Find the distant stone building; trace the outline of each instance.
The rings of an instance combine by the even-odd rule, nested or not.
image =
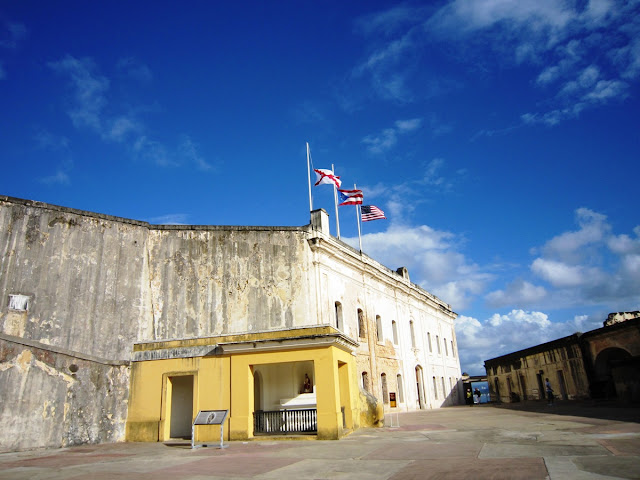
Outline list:
[[[226,439],[246,439],[262,434],[310,433],[324,439],[338,438],[363,425],[380,424],[384,410],[434,408],[461,402],[460,368],[451,306],[410,282],[407,269],[390,270],[330,235],[326,211],[312,211],[310,225],[299,227],[181,226],[158,225],[13,198],[0,196],[0,295],[4,302],[0,310],[0,451],[119,441],[162,441],[191,435],[191,423],[199,410],[230,410],[225,432]],[[210,441],[220,437],[217,425],[196,427],[197,441]]]
[[[622,401],[640,401],[640,315],[636,312],[610,313],[603,327],[583,334],[579,333],[484,361],[492,396],[500,401],[508,402],[544,399],[545,394],[544,381],[548,377],[557,398],[568,400],[592,398],[616,398]]]

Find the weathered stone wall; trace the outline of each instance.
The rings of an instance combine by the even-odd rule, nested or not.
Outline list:
[[[0,292],[2,296],[2,307],[0,311],[0,332],[76,351],[111,359],[128,359],[133,342],[146,335],[152,317],[149,298],[147,255],[145,251],[148,231],[146,224],[16,199],[0,198]],[[15,294],[29,296],[28,307],[25,311],[13,311],[8,308],[9,296]]]
[[[491,398],[497,401],[507,402],[533,400],[543,400],[545,396],[544,384],[545,378],[549,378],[556,398],[561,399],[565,396],[569,400],[589,398],[589,384],[580,347],[578,333],[542,345],[489,360],[485,362],[490,390]]]
[[[0,332],[72,350],[114,359],[128,359],[134,342],[175,338],[186,338],[266,330],[316,324],[315,299],[308,296],[310,281],[307,230],[291,227],[214,227],[152,226],[145,223],[0,196],[0,288],[4,308],[0,309]],[[8,308],[9,295],[28,296],[28,307],[24,312]]]
[[[0,452],[42,448],[53,448],[83,444],[122,441],[124,437],[129,381],[129,368],[126,363],[110,364],[103,360],[73,353],[13,337],[0,335],[0,423],[2,430],[0,437]]]
[[[149,232],[150,287],[155,323],[152,339],[186,338],[278,329],[315,324],[315,316],[309,317],[315,309],[308,294],[309,258],[305,232],[297,228],[241,227],[203,227],[199,229],[158,227]]]
[[[369,340],[359,350],[358,366],[369,364],[372,393],[380,398],[380,374],[386,373],[389,391],[397,391],[396,374],[402,374],[406,408],[416,406],[415,366],[425,371],[426,406],[440,406],[447,393],[437,398],[429,383],[430,374],[451,382],[461,376],[456,352],[427,348],[427,333],[454,341],[453,325],[454,313],[441,301],[410,282],[407,275],[391,271],[327,235],[322,226],[327,225],[325,212],[312,212],[319,221],[308,227],[151,226],[147,223],[0,196],[0,334],[5,341],[0,359],[0,415],[7,428],[1,448],[16,449],[122,440],[126,418],[128,368],[121,365],[130,359],[133,343],[276,330],[313,325],[334,325],[353,338],[357,338],[357,308],[364,309]],[[375,336],[376,315],[381,315],[383,341],[378,343]],[[408,324],[413,320],[417,345],[412,347]],[[334,302],[341,302],[342,318],[338,327]],[[391,319],[397,321],[397,339],[393,338]]]

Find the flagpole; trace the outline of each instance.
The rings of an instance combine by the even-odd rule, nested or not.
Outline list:
[[[359,244],[359,248],[361,254],[362,252],[362,243],[361,234],[360,217],[359,213],[360,209],[359,205],[355,205],[356,210],[355,210],[357,222],[358,230]],[[357,188],[355,182],[354,185],[354,190],[358,189]]]
[[[311,186],[310,167],[310,152],[309,143],[307,142],[306,141],[307,158],[308,180],[309,196],[310,212],[313,211],[312,192]]]
[[[340,239],[340,227],[339,223],[338,206],[337,187],[335,183],[335,181],[333,186],[334,198],[335,212],[336,218],[337,234],[337,238]],[[334,166],[332,163],[332,174],[335,175]]]

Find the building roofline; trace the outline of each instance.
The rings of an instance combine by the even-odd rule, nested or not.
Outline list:
[[[613,324],[608,326],[604,326],[597,329],[591,330],[582,334],[582,338],[594,336],[604,333],[610,332],[614,330],[628,328],[632,326],[636,326],[640,327],[640,317],[635,317],[637,318],[633,318],[619,322]]]
[[[316,229],[312,223],[302,226],[279,226],[205,225],[158,225],[143,221],[98,213],[36,201],[0,195],[0,202],[10,203],[105,220],[119,223],[139,226],[150,231],[237,231],[241,232],[262,231],[276,231],[299,232],[308,234],[312,240],[309,244],[312,249],[324,246],[342,252],[342,259],[347,262],[361,262],[365,266],[381,273],[398,284],[426,298],[446,314],[454,318],[458,315],[452,310],[450,305],[411,281],[402,273],[389,268],[339,239]]]
[[[577,342],[583,334],[577,331],[576,333],[547,342],[526,348],[500,356],[485,360],[485,364],[500,360],[507,360],[511,358],[519,358],[549,350],[549,349],[558,347],[569,342],[573,341]]]
[[[94,218],[144,227],[150,230],[161,230],[192,231],[194,230],[215,231],[301,231],[306,232],[310,230],[310,225],[300,226],[255,226],[233,225],[194,225],[154,224],[144,221],[99,213],[73,208],[56,205],[38,201],[22,199],[20,198],[0,195],[0,202],[4,202],[23,205],[29,207],[33,207]]]

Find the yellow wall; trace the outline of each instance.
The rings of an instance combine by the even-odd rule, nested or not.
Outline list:
[[[337,439],[344,435],[341,406],[345,406],[346,429],[355,429],[359,427],[360,412],[357,377],[354,358],[351,354],[333,346],[293,350],[265,351],[208,357],[141,361],[132,363],[131,390],[126,435],[127,441],[165,441],[170,438],[171,386],[168,377],[183,375],[194,375],[193,417],[201,410],[230,410],[225,435],[227,441],[253,438],[253,419],[254,407],[252,366],[281,363],[310,361],[314,362],[318,426],[318,439]],[[196,442],[220,441],[219,426],[196,426]]]

